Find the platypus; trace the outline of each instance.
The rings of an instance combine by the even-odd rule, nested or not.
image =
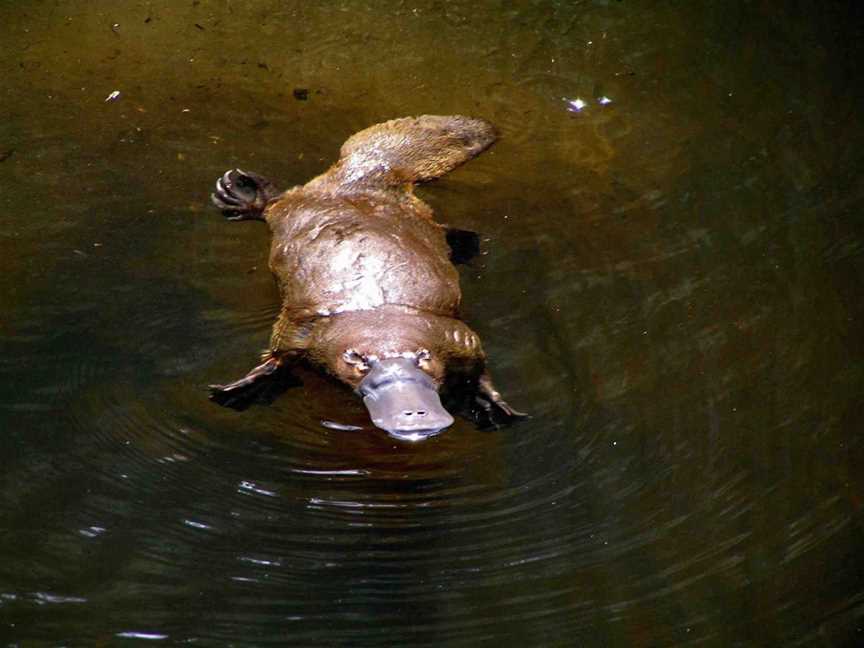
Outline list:
[[[374,425],[403,440],[414,441],[436,435],[454,423],[453,417],[441,403],[442,391],[457,410],[469,409],[495,423],[525,415],[509,406],[492,384],[479,338],[459,317],[461,294],[455,262],[466,260],[477,249],[477,234],[445,227],[434,220],[431,208],[414,194],[414,184],[435,180],[489,148],[498,137],[493,126],[480,118],[428,115],[397,119],[374,125],[351,136],[342,146],[338,162],[306,184],[281,192],[263,176],[233,168],[218,179],[212,201],[229,220],[266,220],[273,235],[268,263],[280,290],[281,309],[262,363],[234,383],[210,386],[213,401],[242,410],[261,383],[300,360],[329,373],[361,396]]]

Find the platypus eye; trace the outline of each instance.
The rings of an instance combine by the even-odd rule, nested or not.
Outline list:
[[[343,354],[343,360],[348,364],[354,367],[358,372],[365,373],[369,371],[369,362],[367,357],[352,349],[347,349]]]

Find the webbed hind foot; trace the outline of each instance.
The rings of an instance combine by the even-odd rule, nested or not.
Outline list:
[[[480,251],[480,237],[476,232],[449,227],[446,227],[445,234],[447,242],[450,248],[450,259],[453,264],[466,264],[472,260]]]
[[[216,191],[210,195],[214,205],[221,210],[227,219],[232,221],[245,220],[264,220],[263,212],[268,203],[277,197],[280,193],[270,181],[257,174],[243,171],[239,169],[228,170],[216,181]]]

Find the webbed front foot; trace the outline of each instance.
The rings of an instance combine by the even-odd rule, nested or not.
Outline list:
[[[500,393],[496,390],[488,373],[484,373],[478,380],[477,386],[478,388],[475,400],[476,405],[480,408],[490,424],[495,425],[497,421],[503,418],[507,423],[516,419],[528,417],[528,414],[517,410],[512,407],[505,401]]]
[[[256,403],[270,403],[280,394],[290,387],[299,383],[286,368],[284,358],[270,355],[262,364],[255,367],[242,378],[226,385],[210,385],[210,399],[222,406],[241,411]]]
[[[211,194],[211,199],[215,206],[220,209],[228,220],[264,220],[263,212],[268,203],[277,197],[280,193],[270,181],[257,174],[238,169],[228,171],[219,178],[216,183],[216,191]]]

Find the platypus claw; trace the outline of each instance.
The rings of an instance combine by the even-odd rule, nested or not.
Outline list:
[[[211,199],[215,206],[223,211],[226,218],[233,221],[244,220],[263,220],[263,210],[271,200],[280,194],[271,183],[260,175],[238,169],[234,169],[225,172],[216,182],[216,191],[211,194]]]
[[[525,418],[529,417],[529,414],[516,410],[510,406],[506,401],[500,400],[494,403],[497,408],[511,418]]]

